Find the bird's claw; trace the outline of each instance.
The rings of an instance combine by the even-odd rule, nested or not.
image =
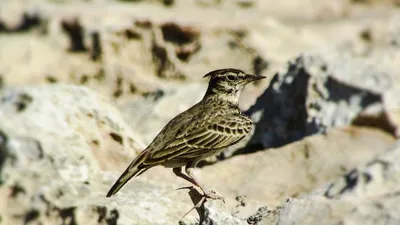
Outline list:
[[[204,196],[205,198],[209,198],[215,200],[219,200],[223,201],[224,204],[225,202],[225,201],[224,197],[216,193],[215,191],[207,189],[208,190],[203,190]]]

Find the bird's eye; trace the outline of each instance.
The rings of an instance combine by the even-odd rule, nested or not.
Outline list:
[[[227,78],[228,80],[233,81],[237,78],[236,77],[232,75],[228,75]]]

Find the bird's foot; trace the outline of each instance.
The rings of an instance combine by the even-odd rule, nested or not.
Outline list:
[[[202,210],[200,209],[207,200],[208,199],[217,200],[221,200],[225,203],[224,197],[223,197],[215,192],[215,191],[208,189],[204,189],[200,187],[194,186],[189,186],[187,187],[182,187],[177,189],[177,190],[186,189],[190,189],[190,192],[192,192],[195,190],[200,196],[196,195],[201,198],[197,201],[196,200],[197,203],[193,202],[196,204],[181,218],[183,218],[195,209],[198,210]],[[204,192],[201,194],[199,193]],[[200,188],[200,192],[199,190]]]
[[[208,198],[214,200],[220,200],[224,202],[225,204],[225,200],[224,197],[218,194],[214,191],[209,189],[204,189],[202,190],[204,194],[202,195],[206,198]]]
[[[224,197],[218,194],[213,190],[208,189],[204,189],[200,187],[194,186],[184,186],[186,187],[181,187],[176,189],[176,191],[181,190],[187,189],[190,190],[196,189],[199,193],[203,192],[202,196],[202,200],[204,197],[204,199],[221,200],[225,203]],[[203,202],[205,201],[200,201]]]

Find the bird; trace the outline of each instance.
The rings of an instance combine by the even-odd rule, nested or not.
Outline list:
[[[254,128],[254,123],[251,118],[241,112],[239,105],[239,98],[242,90],[246,84],[265,78],[265,76],[245,73],[241,70],[232,68],[216,69],[203,76],[209,79],[208,87],[202,100],[174,118],[162,129],[154,139],[130,164],[110,189],[106,196],[110,197],[115,194],[132,178],[140,175],[155,166],[161,165],[168,168],[172,168],[173,173],[177,176],[186,180],[196,187],[200,189],[204,198],[217,199],[224,199],[213,190],[205,188],[194,175],[193,170],[198,162],[210,156],[217,154],[226,148],[242,140]],[[184,166],[186,174],[182,171]]]

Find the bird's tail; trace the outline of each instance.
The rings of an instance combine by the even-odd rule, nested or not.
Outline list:
[[[110,197],[115,194],[132,178],[139,175],[149,169],[150,167],[143,166],[142,163],[146,160],[148,151],[144,150],[138,155],[122,174],[111,188],[107,194],[107,197]]]

